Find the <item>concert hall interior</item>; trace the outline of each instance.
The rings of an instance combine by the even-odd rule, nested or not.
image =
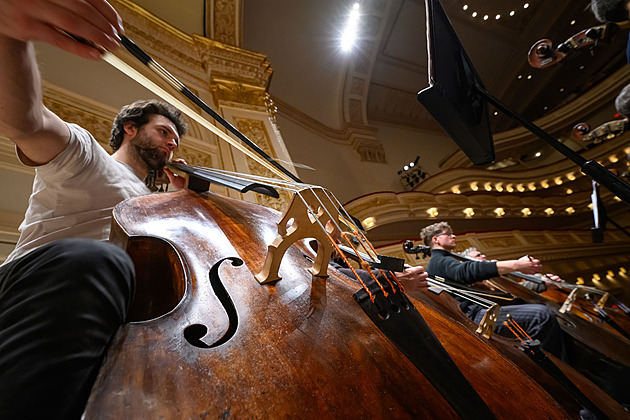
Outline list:
[[[358,0],[357,39],[346,51],[339,46],[354,0],[135,0],[111,0],[124,22],[126,34],[240,131],[308,183],[328,187],[361,223],[380,254],[404,258],[410,265],[426,264],[426,260],[404,252],[401,245],[408,239],[419,245],[421,228],[434,222],[447,220],[458,237],[458,251],[475,246],[491,259],[506,260],[530,254],[541,260],[545,272],[559,274],[565,281],[599,287],[628,303],[630,299],[630,216],[627,204],[601,185],[601,202],[609,220],[600,238],[595,238],[591,179],[581,173],[580,167],[495,107],[488,108],[496,156],[494,163],[476,167],[419,102],[416,93],[428,86],[425,4],[423,0]],[[589,9],[589,0],[514,0],[445,0],[441,3],[488,92],[582,156],[616,172],[627,183],[630,169],[630,135],[623,129],[603,128],[596,137],[585,134],[623,117],[615,110],[614,99],[630,81],[630,67],[625,56],[629,30],[620,24],[614,36],[568,52],[562,61],[541,69],[528,64],[528,52],[540,39],[550,39],[553,48],[584,30],[600,24]],[[103,61],[90,62],[43,44],[36,45],[44,86],[44,103],[57,114],[90,130],[107,150],[111,122],[121,106],[139,98],[157,97]],[[15,244],[31,190],[34,170],[18,163],[13,143],[0,135],[0,261],[4,260]],[[196,122],[190,120],[190,131],[183,138],[176,156],[193,164],[260,175],[271,174]],[[276,199],[249,192],[243,198],[281,211],[287,196]],[[238,198],[241,194],[213,185],[211,190]]]

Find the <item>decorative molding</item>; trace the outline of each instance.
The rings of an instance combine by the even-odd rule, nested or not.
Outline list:
[[[531,212],[529,219],[541,217],[571,217],[563,211],[569,207],[573,207],[577,214],[591,212],[588,208],[590,200],[588,195],[578,196],[551,196],[547,197],[510,195],[508,201],[502,196],[481,193],[472,195],[446,193],[444,194],[434,194],[425,192],[414,191],[410,192],[380,192],[366,195],[352,200],[344,205],[347,211],[362,221],[369,217],[374,220],[369,229],[373,229],[397,222],[408,222],[412,220],[425,220],[430,223],[434,220],[464,219],[463,209],[474,208],[475,219],[498,219],[494,209],[499,207],[504,208],[505,214],[502,219],[517,218],[522,218],[521,210],[528,207]],[[602,197],[609,210],[617,204],[610,195]],[[428,210],[432,208],[437,208],[440,214],[436,217],[430,217]],[[551,216],[547,216],[544,210],[548,208],[553,208],[558,214]]]
[[[250,109],[258,111],[265,112],[269,110],[269,96],[265,87],[255,86],[237,81],[213,78],[211,82],[211,91],[215,103],[225,106],[245,106]]]
[[[364,24],[365,30],[360,41],[353,52],[347,71],[343,99],[343,114],[345,123],[355,126],[369,127],[367,109],[369,86],[375,59],[378,53],[379,41],[385,29],[387,19],[390,9],[390,3],[382,0],[368,0],[361,3],[361,13]],[[367,137],[362,135],[360,140],[352,141],[352,145],[361,157],[362,161],[381,163],[386,163],[385,151],[380,140],[374,134]]]
[[[229,45],[240,46],[242,43],[242,14],[243,0],[205,0],[206,6],[206,32],[210,38]]]
[[[519,182],[523,183],[536,182],[546,179],[551,180],[557,177],[564,177],[568,173],[573,172],[577,178],[581,177],[580,168],[574,163],[568,159],[564,159],[538,168],[518,171],[490,171],[478,168],[455,168],[443,171],[422,181],[414,189],[436,193],[443,191],[450,191],[453,186],[460,185],[467,185],[472,181],[476,181],[481,188],[485,182],[501,182],[505,184]],[[625,133],[615,138],[603,142],[580,154],[586,159],[591,160],[602,161],[612,155],[619,155],[619,166],[623,165],[626,153],[622,150],[629,145],[630,133]],[[554,183],[550,182],[550,189],[554,187]],[[462,191],[467,190],[463,186]]]
[[[431,115],[424,106],[419,105],[416,94],[407,91],[375,83],[371,83],[369,87],[369,93],[367,101],[367,115],[370,122],[377,121],[382,123],[395,124],[418,129],[424,131],[440,134],[444,133],[443,129]]]
[[[193,84],[199,91],[206,91],[210,80],[214,77],[237,81],[266,88],[273,72],[265,56],[261,54],[241,49],[233,44],[224,43],[197,35],[188,35],[160,19],[129,0],[113,0],[113,5],[123,18],[127,35],[157,60],[168,62],[169,71],[176,74],[183,82]],[[240,14],[242,9],[239,5],[235,7],[234,13]],[[238,22],[242,21],[239,15]]]
[[[236,128],[257,145],[270,156],[275,157],[279,156],[274,149],[273,142],[264,122],[258,119],[239,117],[233,117]],[[275,198],[260,194],[255,194],[255,201],[259,204],[273,208],[279,211],[283,210],[292,198],[292,194],[284,190],[279,190],[280,198]],[[248,172],[253,175],[268,178],[275,178],[274,174],[269,170],[250,158],[246,156]]]
[[[353,147],[360,155],[362,161],[381,163],[386,163],[386,158],[383,146],[376,136],[377,129],[359,124],[346,123],[340,130],[331,128],[303,113],[297,109],[277,98],[273,96],[273,102],[279,114],[302,126],[312,132],[333,143]]]

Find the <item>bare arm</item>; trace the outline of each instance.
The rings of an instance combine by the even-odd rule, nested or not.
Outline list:
[[[60,28],[109,49],[117,48],[116,36],[122,29],[119,16],[107,2],[100,0],[60,0],[58,4],[43,0],[0,0],[0,133],[14,141],[25,158],[35,165],[47,163],[64,149],[69,139],[69,132],[63,121],[43,106],[42,99],[41,81],[31,40],[40,40],[81,56],[96,59],[100,57],[100,53],[95,49],[72,39],[61,32]]]

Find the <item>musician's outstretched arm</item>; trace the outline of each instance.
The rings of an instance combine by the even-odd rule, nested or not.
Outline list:
[[[57,2],[28,0],[1,0],[0,6],[0,132],[16,143],[26,163],[37,165],[47,163],[64,149],[68,141],[69,132],[62,120],[45,108],[42,102],[41,80],[31,40],[40,40],[84,57],[96,59],[100,57],[100,52],[61,33],[60,28],[110,49],[117,48],[116,36],[122,29],[119,16],[107,2],[99,0],[62,0]]]
[[[496,262],[498,274],[506,274],[511,272],[518,271],[527,274],[535,274],[540,272],[542,267],[539,260],[528,256],[524,256],[517,260],[512,260],[500,261]]]

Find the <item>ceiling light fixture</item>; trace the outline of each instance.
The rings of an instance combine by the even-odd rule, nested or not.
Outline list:
[[[347,52],[351,50],[355,43],[357,37],[360,12],[360,7],[359,2],[355,2],[352,6],[346,25],[342,34],[341,41],[341,49]]]

